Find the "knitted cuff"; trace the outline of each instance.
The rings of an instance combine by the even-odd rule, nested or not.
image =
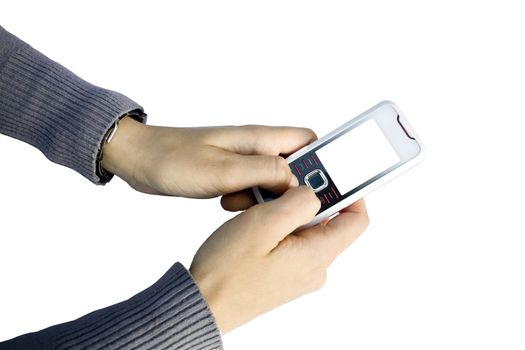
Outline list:
[[[142,349],[165,349],[218,350],[223,348],[221,337],[213,317],[199,290],[188,271],[180,263],[176,263],[161,279],[147,289],[128,300],[91,313],[73,321],[48,328],[39,332],[27,334],[0,344],[0,349],[119,349],[123,350]]]
[[[52,161],[73,169],[95,183],[104,183],[112,177],[101,178],[97,170],[97,157],[105,134],[118,118],[125,114],[133,111],[143,113],[142,107],[135,102],[121,94],[95,86],[83,80],[64,67],[48,58],[11,34],[0,28],[0,41],[7,43],[4,47],[0,61],[0,132],[28,143],[38,148]]]

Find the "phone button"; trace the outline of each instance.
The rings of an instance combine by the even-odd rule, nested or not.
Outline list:
[[[316,193],[322,190],[328,186],[328,180],[325,174],[320,169],[316,169],[311,172],[306,175],[305,174],[304,181],[306,185],[307,185]]]

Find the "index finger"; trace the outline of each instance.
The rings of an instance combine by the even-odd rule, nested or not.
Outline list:
[[[312,130],[306,128],[290,127],[280,127],[253,125],[247,125],[236,127],[224,127],[216,130],[211,136],[210,140],[213,145],[239,154],[248,155],[287,155],[292,153],[306,145],[312,142],[317,138],[315,134]]]
[[[297,233],[297,235],[301,236],[305,239],[315,241],[311,243],[316,247],[318,253],[324,258],[327,267],[336,257],[356,240],[362,232],[366,230],[369,220],[364,200],[360,199],[348,207],[341,210],[337,216],[332,219],[325,225],[318,225]]]
[[[242,221],[246,227],[251,227],[251,232],[247,232],[251,241],[256,243],[258,247],[262,252],[267,253],[276,247],[281,241],[298,227],[307,223],[314,218],[320,207],[320,201],[310,188],[306,186],[301,186],[290,189],[280,197],[272,201],[256,205],[236,217],[237,221]]]

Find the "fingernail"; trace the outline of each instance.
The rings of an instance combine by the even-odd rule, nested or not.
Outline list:
[[[294,175],[292,175],[292,179],[290,185],[290,187],[297,187],[299,186],[299,182],[296,176]]]

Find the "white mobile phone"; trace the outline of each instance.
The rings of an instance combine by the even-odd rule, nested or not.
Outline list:
[[[311,226],[330,218],[341,210],[390,180],[409,169],[423,160],[424,146],[414,130],[397,106],[389,101],[384,101],[349,121],[325,136],[295,152],[286,159],[293,173],[298,179],[300,185],[307,185],[315,192],[321,202],[321,209],[312,221],[303,227]],[[276,195],[266,190],[255,187],[253,191],[256,198],[259,203],[275,199]]]

